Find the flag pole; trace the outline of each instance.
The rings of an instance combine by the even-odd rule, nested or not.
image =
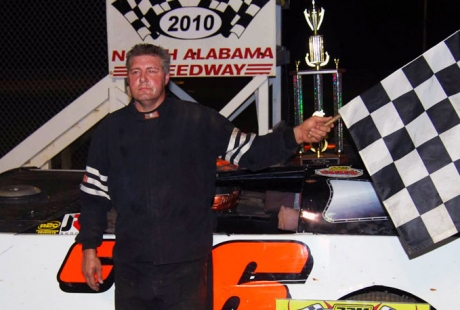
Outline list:
[[[328,126],[332,124],[341,118],[340,114],[335,115],[334,117],[324,124],[324,126]]]

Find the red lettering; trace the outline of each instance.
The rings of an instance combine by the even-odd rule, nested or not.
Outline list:
[[[170,54],[171,58],[171,60],[177,60],[178,51],[179,50],[175,49],[171,52],[169,49],[168,52]]]
[[[188,49],[184,55],[183,60],[189,60],[187,59],[195,60],[218,59],[222,60],[225,59],[262,59],[266,58],[273,59],[273,50],[269,47],[265,48],[264,50],[260,47],[253,49],[249,48],[245,48],[244,51],[240,48],[236,48],[233,50],[230,48],[221,48],[217,50],[214,48],[210,48],[207,54],[203,54],[203,50],[199,47],[196,51],[193,49]],[[172,55],[174,60],[178,59],[177,58],[177,48]]]
[[[227,64],[224,68],[221,74],[224,75],[234,75],[233,73],[233,69],[231,65],[229,64]]]
[[[270,48],[266,48],[263,54],[261,54],[261,57],[264,58],[268,58],[272,59],[274,58],[272,49]]]
[[[196,56],[195,60],[196,59],[200,59],[201,60],[206,59],[201,55],[201,51],[202,51],[199,47],[199,49],[197,49],[196,54],[195,52]]]
[[[212,47],[209,51],[207,56],[206,59],[211,59],[209,58],[217,59],[217,54],[215,49],[213,48]]]
[[[193,49],[188,49],[185,54],[183,59],[185,60],[189,59],[193,59],[194,61],[195,57],[195,51],[194,53]]]
[[[222,67],[222,64],[217,65],[213,64],[211,65],[205,65],[204,70],[206,75],[219,75],[220,72]]]
[[[202,66],[198,65],[191,65],[190,68],[189,75],[192,76],[197,76],[202,75],[200,74],[204,71],[203,70]]]
[[[119,51],[114,50],[112,53],[112,62],[116,61],[117,59],[117,58],[121,61],[125,61],[126,53],[126,51],[125,50],[121,51],[121,55],[119,52]]]
[[[240,48],[236,48],[234,52],[233,53],[232,57],[231,57],[232,59],[239,58],[239,59],[243,58],[243,56],[242,52]]]
[[[230,49],[228,48],[221,48],[219,51],[219,59],[229,59],[230,57]]]
[[[259,48],[257,48],[252,52],[250,48],[246,48],[245,51],[245,58],[260,58],[261,53],[261,49]]]
[[[187,76],[187,73],[188,65],[178,65],[177,67],[176,76]]]
[[[234,67],[237,73],[235,74],[240,75],[241,75],[241,74],[243,70],[246,65],[244,64],[243,64],[239,66],[236,64],[234,64]]]

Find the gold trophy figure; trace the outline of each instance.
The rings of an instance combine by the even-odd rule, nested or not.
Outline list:
[[[327,52],[324,52],[324,41],[322,35],[318,35],[318,31],[321,25],[324,18],[325,10],[321,7],[318,11],[315,6],[315,1],[313,0],[312,3],[312,8],[310,12],[305,8],[304,15],[307,23],[313,32],[313,35],[309,37],[309,53],[307,53],[305,59],[308,66],[313,67],[317,70],[321,67],[326,65],[329,61],[329,56]]]

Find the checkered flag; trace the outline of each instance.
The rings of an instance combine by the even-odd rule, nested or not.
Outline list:
[[[435,248],[437,243],[457,233],[460,227],[460,56],[460,32],[458,31],[373,87],[341,108],[339,112],[350,132],[366,167],[374,182],[375,187],[399,233],[403,245],[409,257],[417,256]]]
[[[192,1],[188,0],[115,0],[112,4],[131,24],[143,41],[149,34],[153,39],[157,39],[160,35],[171,36],[162,30],[160,26],[161,17],[166,13],[172,10],[185,7],[199,7],[208,9],[213,11],[220,16],[222,23],[219,33],[227,38],[233,33],[240,38],[246,28],[257,14],[270,0],[225,0],[221,1],[201,0]]]

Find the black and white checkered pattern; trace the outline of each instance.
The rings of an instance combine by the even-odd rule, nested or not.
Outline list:
[[[379,195],[399,232],[406,251],[409,256],[416,256],[434,248],[435,244],[457,233],[460,228],[460,30],[452,35],[341,108],[339,112],[351,134]]]
[[[131,24],[143,41],[149,34],[153,39],[157,39],[161,34],[169,36],[167,33],[163,32],[159,24],[162,15],[172,10],[189,6],[190,1],[172,0],[115,0],[112,4]],[[227,0],[219,1],[197,0],[195,7],[202,7],[213,11],[221,17],[222,25],[219,33],[227,38],[233,33],[239,37],[241,36],[246,28],[259,11],[270,1],[268,0]]]

